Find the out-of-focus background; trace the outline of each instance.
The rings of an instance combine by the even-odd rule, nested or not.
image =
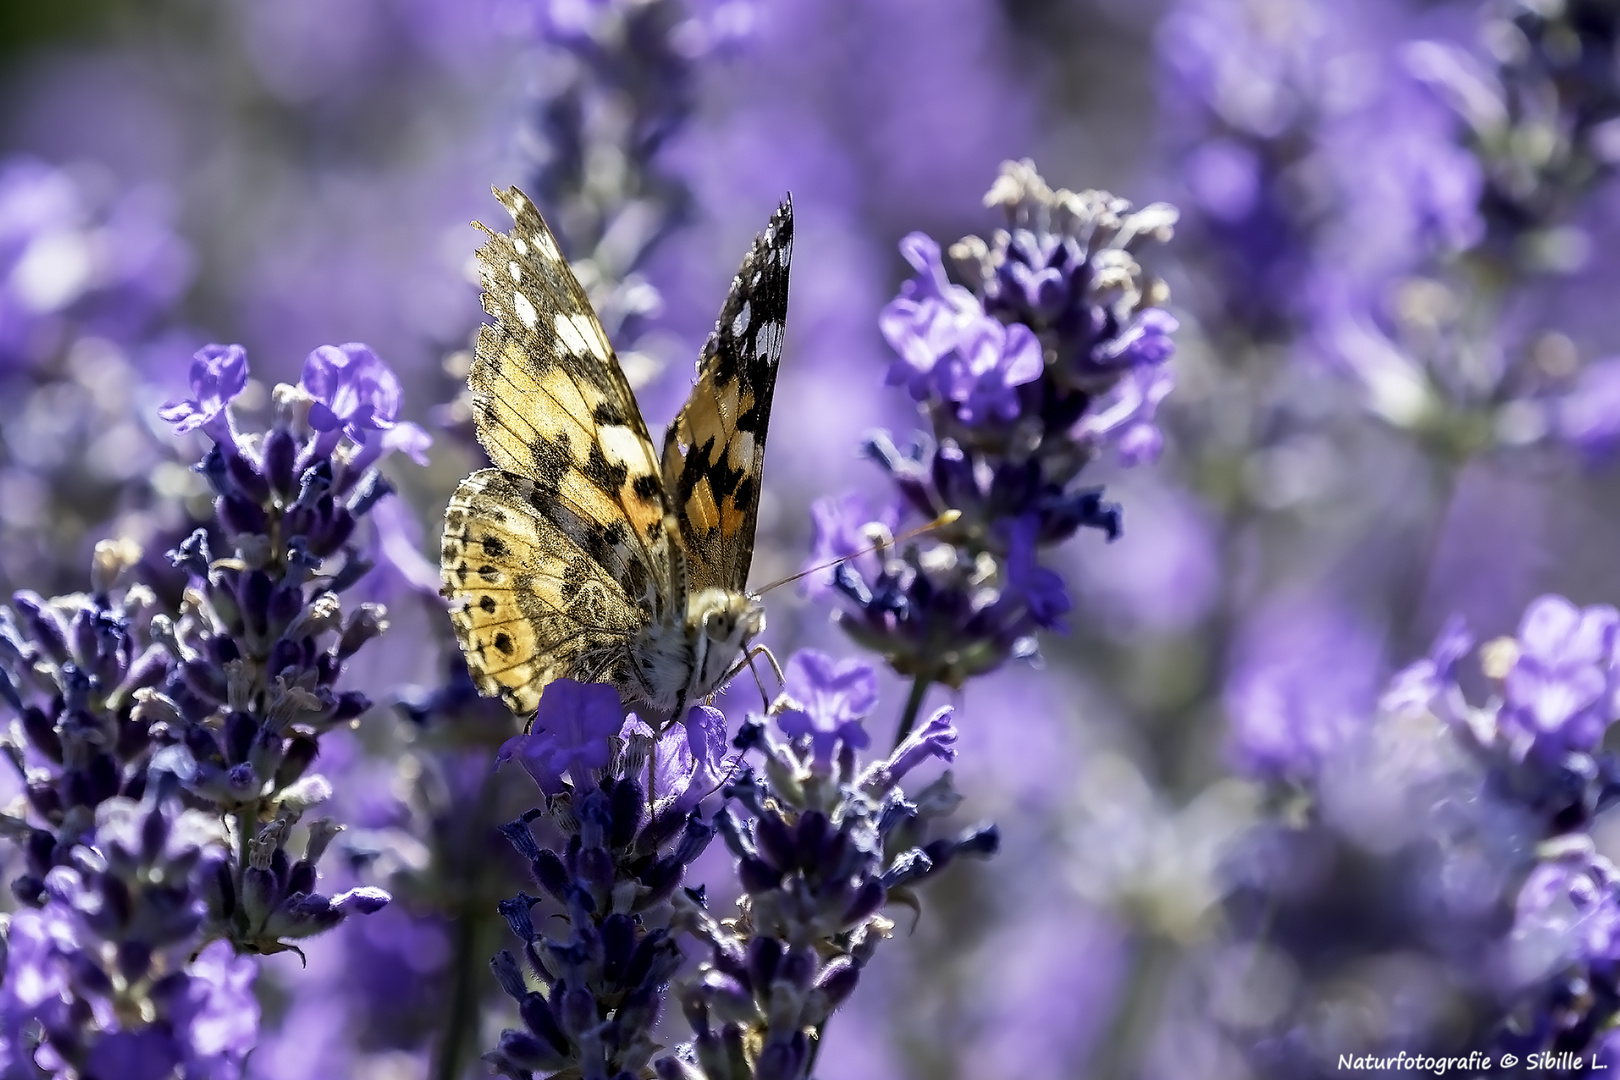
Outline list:
[[[49,593],[78,589],[95,539],[122,533],[147,543],[154,564],[206,490],[155,408],[185,390],[189,355],[207,341],[246,346],[260,409],[316,345],[366,342],[401,375],[407,416],[435,434],[430,467],[389,466],[403,496],[377,528],[372,586],[394,615],[356,683],[388,703],[436,681],[454,647],[433,591],[441,509],[458,479],[479,463],[456,399],[480,313],[471,265],[476,219],[503,225],[489,186],[517,184],[600,246],[645,241],[615,334],[654,432],[678,407],[737,260],[786,191],[798,219],[792,297],[753,581],[782,578],[806,562],[815,499],[882,486],[858,447],[868,429],[920,427],[910,400],[882,383],[890,358],[876,316],[910,272],[895,245],[916,229],[947,243],[1003,225],[981,202],[1004,159],[1032,158],[1050,184],[1179,205],[1178,237],[1144,258],[1169,285],[1180,329],[1160,462],[1092,467],[1125,512],[1121,540],[1084,533],[1054,556],[1075,597],[1071,633],[1043,640],[1043,663],[1010,665],[959,695],[961,813],[1001,824],[999,857],[952,869],[832,1023],[818,1071],[844,1080],[1253,1075],[1244,1039],[1312,979],[1303,960],[1253,976],[1271,990],[1233,993],[1222,947],[1230,854],[1290,780],[1365,718],[1391,673],[1424,653],[1448,614],[1461,613],[1483,638],[1511,632],[1528,600],[1552,590],[1583,604],[1620,601],[1620,488],[1607,459],[1620,383],[1602,363],[1620,344],[1614,305],[1620,130],[1590,121],[1563,158],[1508,123],[1558,105],[1503,96],[1516,45],[1502,36],[1526,4],[1394,0],[886,0],[872,4],[692,2],[658,49],[581,48],[606,0],[26,0],[0,5],[0,585]],[[266,964],[264,1042],[249,1063],[254,1077],[450,1077],[433,1037],[448,1000],[486,1002],[485,1036],[505,1017],[483,965],[503,933],[492,904],[513,887],[497,843],[455,832],[453,806],[525,796],[485,790],[497,732],[469,735],[453,755],[382,706],[323,762],[348,821],[422,885],[379,914]],[[596,145],[571,190],[567,131],[592,131],[590,80],[607,77],[666,107],[655,156],[629,163]],[[789,587],[769,594],[770,645],[853,652],[820,604]],[[656,230],[593,231],[585,205],[611,200],[615,175],[652,169]],[[1389,967],[1336,974],[1388,1004]],[[435,843],[465,855],[454,873],[436,863]],[[1369,1003],[1356,1023],[1396,1024]]]

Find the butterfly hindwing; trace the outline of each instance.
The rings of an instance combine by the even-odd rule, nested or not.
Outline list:
[[[783,345],[793,236],[793,217],[790,199],[778,208],[765,232],[758,236],[734,280],[719,319],[700,356],[697,382],[688,401],[666,431],[662,466],[667,497],[678,519],[692,590],[713,587],[744,592],[752,557],[769,415]]]
[[[494,468],[474,472],[459,487],[447,508],[441,554],[441,570],[446,593],[466,602],[452,607],[451,617],[475,683],[483,694],[497,694],[518,714],[534,711],[544,684],[563,675],[588,681],[609,674],[625,640],[640,628],[646,617],[621,580],[635,571],[603,552],[589,553],[573,542],[537,482]]]

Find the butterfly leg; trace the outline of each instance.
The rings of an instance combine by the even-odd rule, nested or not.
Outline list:
[[[765,712],[770,712],[771,700],[764,690],[763,683],[754,665],[755,657],[762,655],[767,659],[779,684],[785,684],[785,677],[781,666],[767,645],[760,644],[749,647],[741,659],[726,676],[721,685],[728,682],[746,667],[751,673],[762,696]]]

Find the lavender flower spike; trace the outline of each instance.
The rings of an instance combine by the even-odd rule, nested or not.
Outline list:
[[[652,1037],[669,981],[682,962],[681,950],[669,928],[648,929],[663,919],[688,865],[705,850],[715,831],[695,810],[720,776],[725,734],[723,716],[701,705],[659,734],[633,714],[627,717],[614,689],[604,684],[581,684],[564,678],[548,685],[531,734],[507,742],[502,758],[521,760],[546,796],[545,804],[502,829],[528,866],[539,896],[520,893],[499,907],[521,949],[501,951],[491,963],[498,982],[517,1003],[523,1027],[506,1029],[484,1059],[502,1075],[518,1080],[571,1069],[586,1077],[641,1076],[656,1049]],[[529,826],[542,817],[566,839],[556,850],[540,847]],[[540,922],[530,911],[540,903],[562,917]]]
[[[789,661],[789,688],[770,709],[786,744],[772,739],[762,721],[749,719],[735,744],[764,758],[760,775],[744,763],[723,793],[731,803],[712,819],[734,856],[744,892],[737,918],[722,921],[709,912],[700,893],[676,895],[675,924],[709,947],[701,970],[681,987],[682,1006],[696,1038],[654,1063],[657,1075],[665,1080],[807,1080],[826,1024],[856,986],[862,969],[893,925],[881,912],[890,899],[914,902],[910,889],[961,855],[991,855],[999,842],[993,826],[922,843],[924,822],[956,805],[948,774],[911,802],[895,785],[903,774],[927,756],[953,757],[955,732],[946,709],[935,715],[889,759],[859,770],[856,750],[866,742],[853,719],[876,705],[872,668],[859,661],[838,662],[823,653],[800,653]]]

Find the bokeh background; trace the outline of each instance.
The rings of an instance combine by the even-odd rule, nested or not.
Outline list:
[[[482,1076],[473,1046],[442,1047],[445,1016],[479,1014],[484,1047],[506,1018],[484,964],[505,934],[492,906],[518,878],[486,827],[528,796],[490,769],[501,718],[472,716],[453,732],[413,725],[408,712],[455,652],[435,591],[438,520],[450,490],[478,462],[457,397],[480,314],[471,266],[475,218],[498,224],[490,184],[524,186],[599,274],[594,289],[656,432],[678,405],[738,257],[788,190],[799,225],[786,355],[777,396],[754,582],[779,579],[806,562],[815,499],[883,486],[858,444],[874,426],[905,434],[921,423],[905,394],[882,383],[891,358],[876,317],[909,272],[895,245],[916,229],[948,242],[1002,225],[981,201],[1004,159],[1032,158],[1050,184],[1181,207],[1176,240],[1145,255],[1181,325],[1158,463],[1092,467],[1125,512],[1121,540],[1085,533],[1051,556],[1076,597],[1071,632],[959,693],[961,814],[999,822],[1005,847],[993,862],[956,866],[878,960],[830,1031],[818,1070],[841,1080],[1258,1075],[1252,1043],[1317,977],[1299,954],[1234,961],[1233,861],[1263,821],[1285,816],[1290,785],[1367,719],[1391,673],[1423,654],[1449,614],[1460,613],[1483,639],[1511,633],[1529,600],[1550,591],[1584,604],[1620,601],[1620,489],[1607,455],[1620,405],[1617,236],[1614,20],[1599,3],[1538,54],[1586,61],[1584,33],[1607,34],[1608,54],[1515,100],[1500,72],[1532,67],[1502,29],[1537,5],[1409,0],[780,0],[678,5],[528,0],[79,0],[0,5],[0,585],[49,593],[80,588],[94,540],[116,534],[141,540],[152,564],[208,505],[189,445],[155,419],[203,342],[243,343],[256,380],[250,410],[318,344],[369,343],[402,377],[407,415],[436,436],[429,468],[390,463],[401,497],[378,511],[370,587],[394,623],[356,677],[383,705],[325,752],[359,875],[393,877],[396,905],[310,944],[307,971],[288,955],[267,960],[256,1078]],[[1362,1030],[1391,1029],[1429,954],[1389,932],[1379,968],[1331,969]],[[822,605],[789,586],[769,594],[770,645],[851,651]],[[1301,932],[1317,945],[1389,899],[1370,867],[1332,887],[1353,898]],[[657,41],[592,43],[602,9],[673,11]],[[652,154],[624,153],[614,124],[656,125]],[[1569,123],[1561,110],[1579,92],[1591,106]]]

